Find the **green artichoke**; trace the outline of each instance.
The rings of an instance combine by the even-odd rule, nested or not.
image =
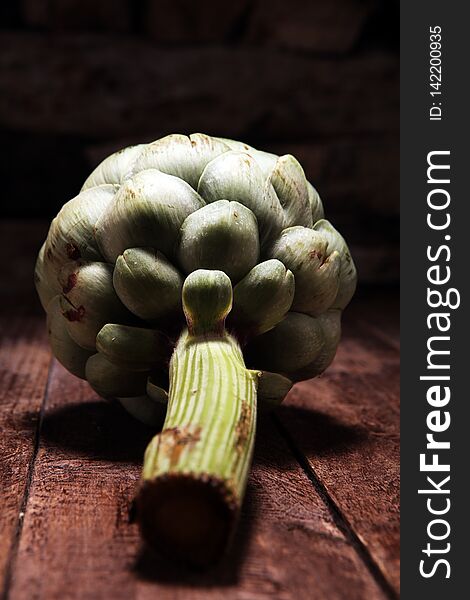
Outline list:
[[[213,561],[227,544],[242,501],[253,450],[257,407],[278,405],[295,382],[317,376],[332,362],[339,341],[341,314],[355,291],[356,271],[344,239],[324,217],[321,199],[293,155],[276,156],[235,141],[196,134],[168,136],[149,144],[127,148],[108,157],[92,173],[77,196],[65,204],[53,222],[37,260],[35,278],[38,293],[48,318],[49,339],[54,355],[72,374],[85,379],[102,397],[117,398],[132,415],[154,426],[166,409],[164,428],[148,445],[137,504],[142,533],[149,544],[200,565]]]

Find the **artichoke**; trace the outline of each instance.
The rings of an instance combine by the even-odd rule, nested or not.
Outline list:
[[[52,223],[36,263],[35,284],[48,319],[49,339],[54,355],[71,373],[88,381],[93,389],[105,398],[117,398],[132,415],[154,426],[166,409],[163,429],[147,446],[137,505],[142,534],[149,544],[195,564],[207,564],[218,557],[230,538],[244,493],[253,450],[257,408],[278,405],[295,382],[320,375],[332,361],[340,338],[340,315],[355,291],[356,271],[344,239],[324,217],[321,199],[293,155],[276,156],[232,140],[196,134],[170,135],[152,143],[126,148],[105,159],[89,176],[79,194],[64,205]]]

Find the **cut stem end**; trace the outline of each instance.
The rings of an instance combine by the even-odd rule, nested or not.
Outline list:
[[[197,477],[193,475],[173,474],[144,483],[139,496],[138,509],[142,534],[147,543],[153,548],[164,554],[197,567],[206,567],[218,561],[223,554],[228,544],[238,512],[238,508],[223,482],[213,477]]]

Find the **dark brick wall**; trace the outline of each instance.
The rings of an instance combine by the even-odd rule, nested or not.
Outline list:
[[[136,141],[150,141],[169,133],[199,131],[238,138],[264,149],[296,155],[323,197],[327,215],[349,239],[364,282],[396,282],[398,277],[398,3],[394,0],[199,0],[3,0],[0,4],[0,175],[2,182],[1,211],[4,216],[53,216],[64,202],[76,193],[88,172],[108,153]]]

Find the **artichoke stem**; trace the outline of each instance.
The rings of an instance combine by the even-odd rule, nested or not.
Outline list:
[[[259,372],[246,369],[241,351],[236,340],[224,331],[193,334],[186,330],[181,336],[173,354],[170,365],[170,383],[168,409],[162,432],[153,438],[145,453],[142,483],[137,504],[140,524],[143,535],[149,545],[167,554],[198,566],[205,566],[216,561],[227,546],[242,502],[252,457],[255,433],[257,385]]]

